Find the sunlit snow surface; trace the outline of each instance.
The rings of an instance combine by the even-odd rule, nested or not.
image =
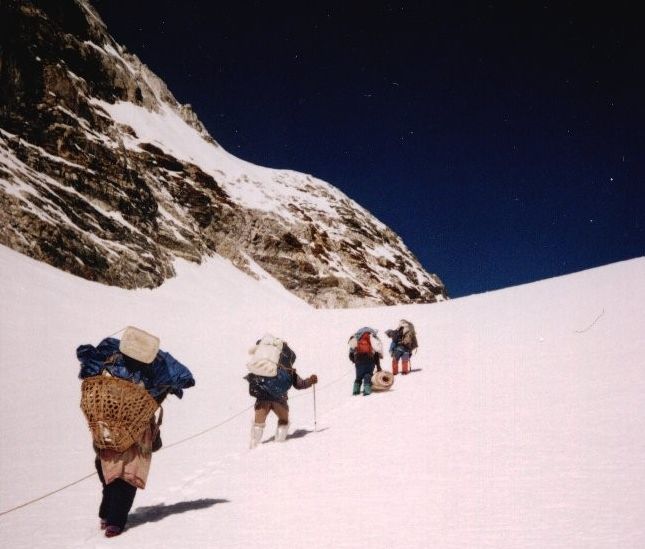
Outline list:
[[[191,368],[198,382],[180,401],[170,397],[164,406],[163,450],[154,456],[147,489],[137,493],[128,530],[119,538],[105,539],[98,528],[99,481],[95,476],[32,504],[0,516],[0,539],[6,548],[134,547],[139,548],[531,548],[645,548],[645,331],[645,259],[634,260],[547,281],[437,304],[354,310],[314,310],[268,279],[258,283],[221,259],[199,265],[177,262],[178,276],[155,290],[126,291],[81,280],[2,247],[0,251],[0,363],[3,385],[0,401],[0,513],[72,483],[93,471],[90,436],[79,408],[78,365],[73,351],[80,343],[95,343],[131,323],[159,335],[163,347]],[[318,373],[315,423],[313,390],[291,392],[291,435],[285,444],[274,443],[275,418],[270,419],[260,448],[248,450],[252,402],[243,379],[248,347],[267,330],[288,340],[298,355],[296,366],[302,375]],[[355,329],[368,324],[382,332],[402,318],[415,322],[421,346],[409,377],[398,376],[390,393],[351,397],[353,369],[346,356],[346,340]]]
[[[283,217],[289,217],[283,206],[291,201],[297,203],[301,201],[331,216],[338,216],[328,200],[314,196],[303,187],[304,175],[286,170],[276,170],[255,165],[237,158],[205,139],[182,119],[173,108],[162,102],[159,112],[154,112],[128,102],[117,102],[113,104],[93,99],[94,104],[109,113],[116,122],[133,128],[137,137],[125,135],[125,145],[136,150],[143,143],[151,143],[183,161],[195,164],[215,177],[231,197],[245,207],[271,212],[280,211]],[[333,194],[337,200],[348,198],[332,186],[310,177],[307,183],[328,195]]]

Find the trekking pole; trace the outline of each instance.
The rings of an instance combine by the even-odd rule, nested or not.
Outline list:
[[[317,421],[316,402],[316,384],[314,384],[313,387],[313,394],[314,414],[314,432],[318,431],[317,430]]]

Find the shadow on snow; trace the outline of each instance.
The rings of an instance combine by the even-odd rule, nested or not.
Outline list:
[[[319,433],[327,430],[328,428],[328,427],[314,431],[315,430],[299,429],[295,430],[295,431],[287,436],[287,440],[302,438],[312,433]],[[262,442],[262,444],[270,443],[275,441],[275,436],[274,436]]]
[[[169,505],[163,503],[151,506],[137,508],[135,512],[131,514],[128,520],[128,529],[130,529],[146,523],[159,521],[169,516],[195,510],[205,509],[219,503],[225,503],[230,500],[224,499],[203,498],[191,501],[184,501]]]

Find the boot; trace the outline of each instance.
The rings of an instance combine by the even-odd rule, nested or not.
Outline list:
[[[402,359],[402,374],[404,375],[408,374],[410,370],[410,366],[409,359],[404,359],[406,358]]]
[[[277,431],[276,430],[275,441],[278,442],[282,442],[286,441],[288,430],[289,424],[283,425],[278,424]]]
[[[393,375],[397,375],[398,373],[398,359],[393,358],[392,361],[392,373]]]
[[[114,537],[120,535],[123,529],[119,527],[114,525],[107,525],[105,531],[105,536],[108,537]]]
[[[254,423],[252,426],[251,433],[250,448],[252,449],[256,447],[260,442],[262,438],[263,432],[265,426],[264,422],[263,424]]]
[[[371,383],[365,383],[364,386],[363,395],[366,396],[370,395],[372,391],[372,387]]]
[[[353,387],[353,395],[358,395],[360,392],[361,382],[359,381],[355,381]]]

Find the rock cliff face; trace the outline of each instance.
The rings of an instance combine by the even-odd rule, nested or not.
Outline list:
[[[446,295],[439,277],[427,273],[397,235],[333,186],[309,175],[255,166],[229,154],[210,136],[189,105],[180,105],[158,77],[111,38],[97,13],[86,0],[3,0],[0,6],[0,243],[86,279],[127,288],[155,287],[174,274],[173,261],[178,257],[197,262],[214,253],[230,259],[237,267],[256,277],[274,277],[288,289],[316,307],[343,307],[434,301]]]

